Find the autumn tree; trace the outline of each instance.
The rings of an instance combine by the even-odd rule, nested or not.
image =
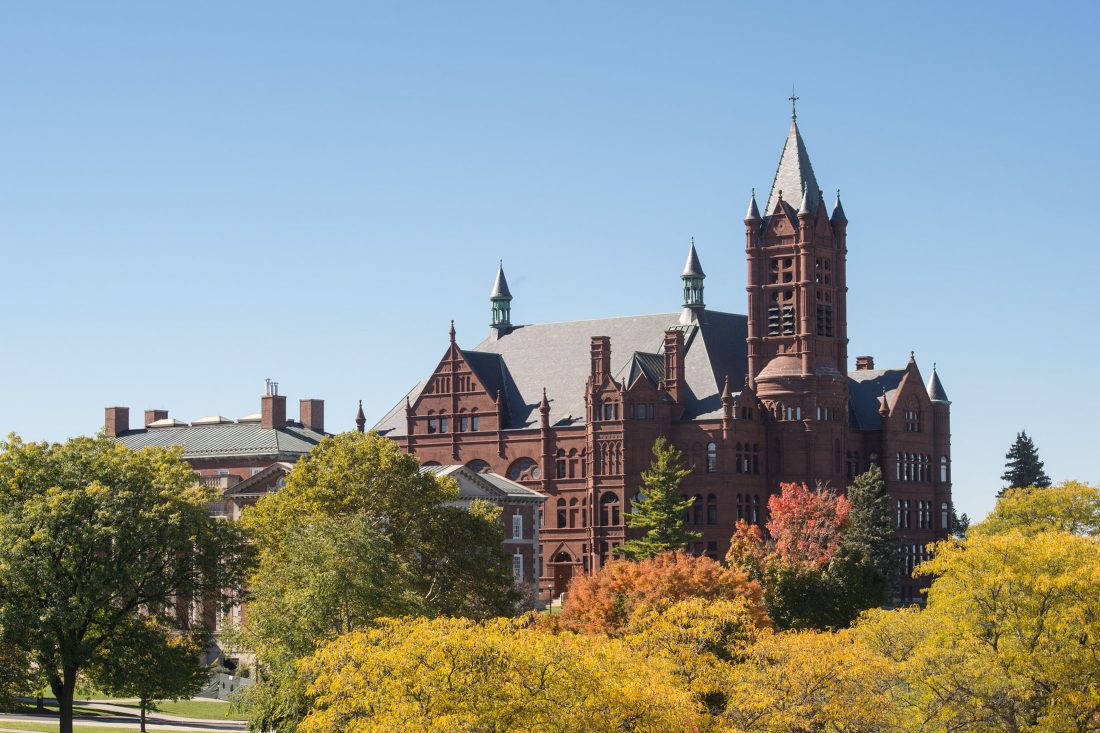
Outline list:
[[[1009,489],[999,498],[993,511],[980,523],[973,526],[973,534],[999,534],[1014,530],[1030,535],[1050,531],[1064,532],[1085,536],[1100,536],[1100,488],[1073,481],[1068,481],[1053,487]]]
[[[528,733],[651,731],[686,731],[703,716],[690,692],[676,683],[669,661],[659,657],[646,657],[633,651],[626,642],[597,635],[552,634],[533,630],[525,619],[499,619],[481,622],[465,619],[383,619],[370,629],[340,636],[303,662],[303,671],[309,681],[310,711],[300,726],[301,733],[451,733],[458,730]]]
[[[410,614],[451,614],[481,618],[512,613],[518,597],[503,548],[499,509],[480,501],[467,508],[453,505],[459,491],[453,480],[421,471],[417,458],[403,453],[394,442],[373,434],[346,433],[322,440],[287,476],[286,487],[264,497],[242,517],[259,551],[259,566],[252,577],[248,620],[240,635],[240,645],[258,655],[262,681],[247,691],[251,724],[258,729],[293,730],[305,711],[304,683],[295,662],[335,636],[369,627],[377,617]]]
[[[710,558],[692,556],[681,549],[641,561],[612,561],[593,574],[575,577],[571,583],[561,613],[552,620],[568,629],[590,633],[621,634],[626,630],[633,614],[642,607],[661,610],[678,601],[694,598],[735,600],[743,597],[758,623],[766,623],[766,615],[762,609],[760,585],[748,579],[744,571],[725,567]]]
[[[780,485],[780,492],[768,498],[769,518],[767,525],[768,532],[778,554],[789,561],[800,562],[819,567],[825,564],[839,548],[849,521],[850,504],[847,499],[821,486],[810,490],[805,484],[788,483]]]
[[[1022,431],[1017,434],[1016,439],[1006,455],[1006,469],[1001,478],[1008,486],[997,495],[1002,496],[1007,489],[1016,488],[1038,487],[1042,488],[1049,487],[1051,482],[1044,470],[1044,464],[1039,458],[1037,449],[1031,437],[1027,436],[1026,431]]]
[[[200,663],[201,656],[205,653],[210,639],[209,631],[205,629],[182,631],[171,629],[152,618],[134,619],[125,635],[119,638],[108,648],[103,648],[88,667],[89,677],[98,688],[118,697],[137,699],[140,710],[140,732],[145,733],[147,711],[156,709],[156,701],[187,699],[201,691],[211,677],[211,668]]]
[[[642,486],[640,494],[632,502],[632,507],[626,518],[628,528],[644,531],[641,537],[626,541],[620,549],[626,556],[639,559],[653,557],[669,551],[686,548],[690,541],[701,537],[700,533],[685,529],[685,514],[693,504],[695,497],[683,498],[680,493],[680,482],[692,472],[684,466],[681,452],[663,437],[658,437],[652,448],[653,461],[647,470],[642,473]]]
[[[236,523],[218,521],[210,516],[208,506],[217,493],[200,485],[178,449],[148,448],[133,452],[110,438],[75,438],[61,444],[25,443],[15,436],[0,444],[0,623],[5,639],[26,650],[59,701],[61,733],[72,732],[72,704],[77,678],[106,650],[119,647],[142,616],[169,625],[186,621],[175,617],[175,607],[191,599],[224,608],[237,597],[250,562],[250,552]],[[119,658],[120,666],[133,661]]]
[[[1012,529],[1002,534],[974,534],[965,542],[939,542],[931,560],[921,565],[921,572],[933,576],[925,610],[911,613],[892,612],[873,615],[855,629],[881,652],[895,659],[906,682],[904,700],[916,719],[930,722],[930,730],[1012,731],[1016,733],[1038,733],[1100,730],[1100,574],[1100,544],[1094,539],[1051,530],[1028,535]]]

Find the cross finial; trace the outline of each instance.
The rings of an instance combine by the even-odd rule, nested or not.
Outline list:
[[[796,95],[794,85],[792,85],[792,93],[789,99],[791,103],[792,107],[792,121],[795,121],[797,116],[796,113],[796,102],[800,99]]]

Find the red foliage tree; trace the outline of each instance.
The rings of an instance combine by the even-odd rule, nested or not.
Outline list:
[[[769,622],[763,606],[761,587],[742,570],[726,567],[706,557],[695,557],[680,549],[641,561],[613,561],[594,574],[576,577],[571,583],[560,615],[554,620],[563,628],[585,633],[617,634],[625,629],[633,613],[643,607],[662,609],[687,598],[726,599],[745,598],[750,601],[755,617],[762,626]]]
[[[770,516],[767,527],[776,552],[782,559],[805,562],[816,567],[824,566],[837,550],[848,525],[850,506],[846,498],[820,486],[812,490],[804,484],[786,483],[780,485],[780,493],[770,496],[768,504]]]

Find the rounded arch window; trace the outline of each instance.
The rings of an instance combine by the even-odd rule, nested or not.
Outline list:
[[[600,498],[599,502],[600,506],[600,523],[604,526],[617,526],[620,522],[620,505],[618,496],[613,493],[609,492],[603,494]]]
[[[478,473],[484,472],[490,470],[490,463],[480,459],[476,459],[466,464],[468,468]]]
[[[518,459],[512,463],[508,470],[507,477],[514,481],[523,481],[538,480],[541,475],[537,462],[527,457]]]

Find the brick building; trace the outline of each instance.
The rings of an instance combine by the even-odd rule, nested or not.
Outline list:
[[[703,536],[690,550],[722,558],[737,519],[764,523],[768,498],[782,482],[821,482],[839,489],[873,463],[881,466],[896,509],[896,522],[908,570],[924,556],[924,545],[947,534],[950,515],[950,403],[934,368],[926,385],[913,355],[899,368],[877,369],[871,356],[859,356],[849,372],[846,309],[847,219],[838,195],[830,213],[818,184],[794,116],[763,214],[753,194],[744,219],[748,301],[746,315],[718,312],[704,306],[704,272],[693,241],[682,276],[682,309],[658,314],[532,325],[511,324],[511,294],[501,267],[490,295],[490,334],[472,350],[459,347],[453,323],[443,359],[375,427],[428,465],[464,464],[475,471],[491,470],[546,494],[537,564],[543,598],[560,595],[573,575],[600,567],[628,535],[624,520],[657,436],[666,436],[682,450],[695,471],[681,484],[685,495],[696,497],[688,523]],[[913,597],[918,583],[907,578],[902,585],[902,597]]]

